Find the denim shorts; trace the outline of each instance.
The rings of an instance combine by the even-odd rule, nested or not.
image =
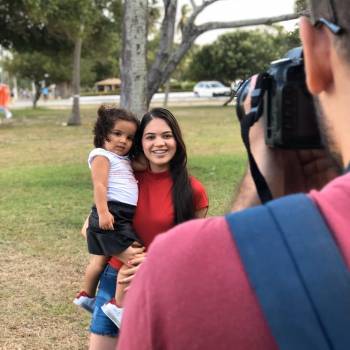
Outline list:
[[[100,277],[99,288],[96,297],[95,307],[93,312],[92,317],[90,328],[90,332],[99,335],[116,337],[120,331],[117,327],[104,313],[101,309],[101,306],[115,296],[117,274],[117,270],[112,267],[108,264],[103,272]]]

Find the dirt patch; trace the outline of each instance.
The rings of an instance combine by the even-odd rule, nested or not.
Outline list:
[[[0,349],[23,349],[27,350],[50,349],[87,349],[89,315],[77,309],[71,302],[82,276],[82,263],[77,268],[77,262],[70,259],[62,258],[55,261],[49,261],[37,256],[29,256],[6,246],[0,246],[0,263],[2,267],[0,274],[1,289],[0,294],[0,325],[1,323]]]

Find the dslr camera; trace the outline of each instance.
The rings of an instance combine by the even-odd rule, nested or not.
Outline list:
[[[256,119],[262,115],[265,121],[265,141],[268,146],[275,147],[293,149],[300,149],[321,148],[322,146],[313,99],[306,86],[303,55],[302,48],[298,47],[288,51],[284,58],[272,62],[266,73],[260,75],[261,79],[259,107],[254,110],[259,114]],[[236,94],[237,98],[237,115],[240,120],[245,117],[243,104],[250,88],[250,78],[242,83]]]

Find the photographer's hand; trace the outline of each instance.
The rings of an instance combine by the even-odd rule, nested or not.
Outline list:
[[[249,135],[251,151],[260,170],[271,190],[274,199],[288,194],[300,192],[307,192],[312,189],[320,189],[332,179],[340,174],[335,165],[324,150],[290,150],[274,148],[270,148],[265,144],[264,133],[264,122],[261,117],[249,130]],[[260,200],[257,194],[254,182],[248,169],[242,181],[233,204],[232,210],[238,210],[260,204]],[[245,114],[249,114],[249,107],[250,103],[244,102]],[[249,94],[246,99],[249,100]]]
[[[264,138],[264,131],[262,117],[249,129],[249,136],[251,151],[255,160],[271,191],[274,198],[275,198],[283,194],[282,183],[282,170],[280,166],[280,162],[281,154],[274,149],[271,149],[266,146]],[[248,164],[246,172],[237,191],[232,207],[233,211],[244,209],[253,206],[261,204]]]

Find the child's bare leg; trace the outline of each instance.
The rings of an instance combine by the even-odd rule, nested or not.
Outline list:
[[[82,227],[80,232],[82,236],[86,239],[87,237],[87,230],[89,222],[89,216],[88,216],[85,221]]]
[[[108,260],[108,258],[104,256],[98,255],[91,255],[91,257],[88,265],[85,271],[84,284],[84,290],[90,297],[94,297],[95,296],[97,287],[99,280],[100,275],[103,271],[105,267]]]

